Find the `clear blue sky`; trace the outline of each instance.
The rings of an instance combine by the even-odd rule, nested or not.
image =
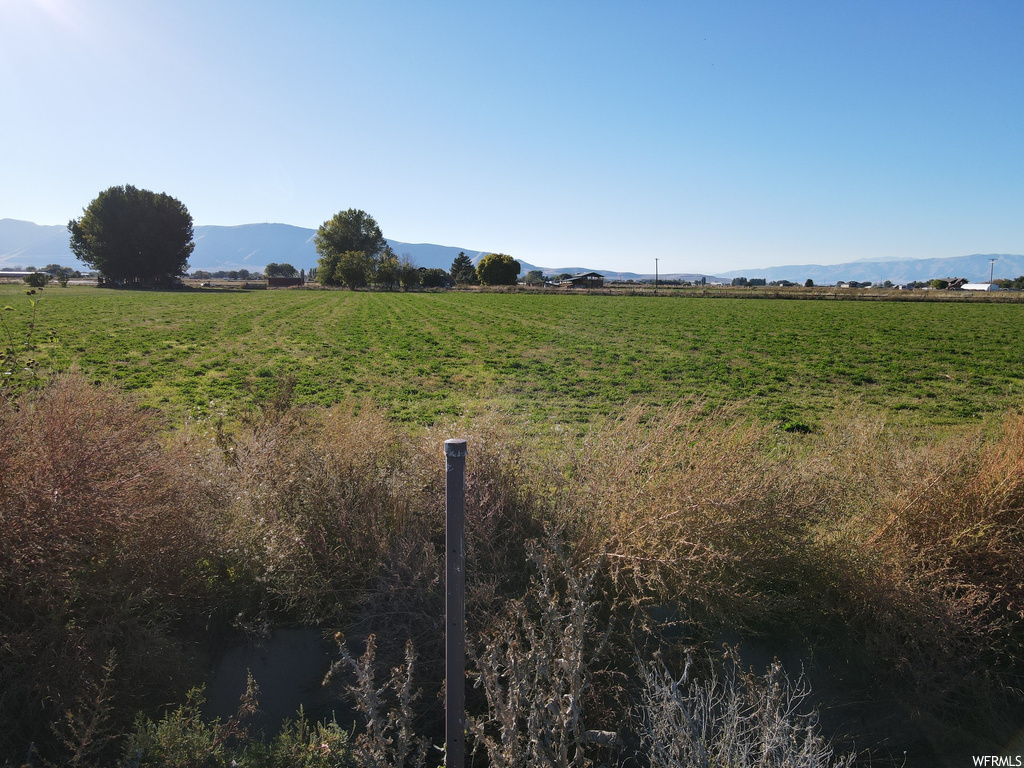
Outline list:
[[[0,217],[63,225],[109,185],[129,184],[176,196],[200,224],[284,223],[315,228],[340,209],[368,210],[392,239],[501,251],[541,266],[578,266],[650,272],[707,272],[785,264],[1024,251],[1024,1],[846,0],[722,2],[480,1],[240,2],[205,0],[0,0]]]

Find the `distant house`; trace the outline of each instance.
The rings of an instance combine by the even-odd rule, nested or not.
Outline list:
[[[565,287],[600,288],[604,286],[604,276],[596,272],[587,272],[563,279],[555,283],[556,286]]]
[[[994,283],[966,283],[960,286],[961,290],[982,291],[991,292],[1000,290],[999,286]]]

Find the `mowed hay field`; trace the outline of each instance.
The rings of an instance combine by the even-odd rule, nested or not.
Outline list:
[[[628,405],[668,405],[693,399],[713,405],[740,402],[749,415],[793,429],[815,428],[831,410],[851,407],[923,424],[963,424],[1020,406],[1024,392],[1024,355],[1019,344],[1024,304],[764,300],[459,292],[406,294],[316,290],[148,292],[52,287],[44,290],[36,325],[57,332],[57,343],[43,344],[36,355],[43,370],[78,369],[93,381],[112,382],[176,419],[234,413],[266,398],[288,381],[295,403],[327,405],[353,399],[369,399],[397,420],[427,425],[487,411],[509,414],[543,432],[556,424],[580,428],[598,415],[613,415]],[[27,320],[28,308],[19,288],[3,286],[0,299],[16,308],[5,315],[15,330]]]

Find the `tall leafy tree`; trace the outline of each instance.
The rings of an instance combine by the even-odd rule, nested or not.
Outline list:
[[[360,285],[365,285],[372,275],[373,267],[387,244],[379,226],[372,216],[359,209],[350,209],[340,212],[320,226],[314,238],[315,247],[320,257],[318,264],[319,282],[326,285],[347,285],[357,287],[352,283],[342,279],[339,267],[344,254],[361,253],[370,263],[370,268],[361,279]],[[353,265],[353,259],[347,258],[348,265],[344,271],[348,271]]]
[[[410,254],[404,254],[398,258],[398,278],[401,285],[405,290],[417,289],[421,283],[421,271],[416,265]]]
[[[450,275],[457,285],[477,284],[477,273],[471,259],[463,252],[461,251],[455,259],[450,270]]]
[[[41,271],[51,274],[55,277],[59,277],[61,274],[69,277],[74,276],[75,272],[74,268],[58,265],[60,264],[52,263],[46,265]]]
[[[436,288],[450,286],[451,282],[449,275],[443,269],[437,268],[430,268],[428,269],[422,269],[420,278],[422,286],[428,288]]]
[[[268,263],[264,269],[264,273],[267,278],[278,277],[282,277],[286,278],[299,276],[299,273],[294,266],[288,263]]]
[[[390,247],[386,247],[377,260],[375,267],[374,279],[378,286],[388,290],[393,290],[397,284],[399,279],[399,265],[398,258],[394,252]]]
[[[506,254],[491,253],[484,256],[477,265],[476,271],[479,282],[483,285],[515,285],[522,266],[512,257]]]
[[[317,272],[321,274],[320,282],[329,285],[342,285],[353,289],[366,286],[372,277],[374,270],[374,262],[364,251],[347,251],[338,255],[335,261],[329,279],[326,279],[327,271],[324,267],[324,260],[320,261],[321,267]]]
[[[181,202],[171,196],[125,185],[112,187],[100,193],[83,211],[83,216],[68,223],[72,251],[79,259],[112,280],[137,281],[165,284],[187,272],[189,257],[194,249],[192,216]]]

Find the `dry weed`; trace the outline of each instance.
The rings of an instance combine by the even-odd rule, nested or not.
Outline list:
[[[360,765],[370,768],[423,768],[432,745],[427,739],[418,735],[414,727],[415,715],[413,704],[421,692],[413,689],[413,672],[415,661],[415,653],[411,642],[406,642],[403,662],[393,668],[384,684],[378,687],[376,681],[376,649],[375,638],[372,634],[367,638],[365,651],[358,660],[353,658],[345,647],[344,638],[339,634],[336,638],[342,660],[334,663],[325,681],[325,685],[345,666],[354,674],[355,684],[346,688],[364,722],[364,730],[356,738],[353,751]]]
[[[713,672],[703,680],[690,679],[690,661],[679,681],[675,680],[663,666],[649,666],[643,670],[644,683],[641,733],[652,768],[679,768],[725,766],[732,768],[787,768],[792,765],[807,768],[847,768],[855,763],[852,754],[835,758],[834,751],[820,733],[815,711],[804,711],[811,688],[802,674],[794,683],[776,660],[762,676],[750,674],[740,675],[732,664],[721,678]]]
[[[790,588],[805,566],[801,544],[816,498],[784,462],[774,456],[773,436],[766,427],[746,422],[730,411],[705,412],[699,405],[684,405],[654,414],[639,408],[589,434],[567,473],[569,478],[558,505],[563,527],[576,543],[576,551],[610,558],[632,583],[631,592],[663,601],[681,601],[694,619],[736,626],[791,612],[794,595]]]
[[[365,407],[356,412],[338,407],[327,412],[322,419],[290,413],[263,415],[234,434],[222,468],[232,493],[225,535],[234,568],[247,574],[246,579],[260,584],[272,603],[263,609],[284,611],[312,623],[341,619],[357,604],[375,577],[395,539],[410,520],[410,489],[415,483],[406,468],[408,452],[403,436],[376,410]]]
[[[1022,587],[1014,565],[1024,556],[1021,477],[1024,460],[1024,435],[1020,416],[1014,415],[996,431],[966,430],[936,436],[910,433],[860,418],[837,420],[813,445],[815,452],[802,463],[802,471],[819,486],[826,502],[819,514],[815,543],[821,564],[815,585],[822,623],[818,639],[844,651],[874,682],[873,696],[901,708],[905,734],[918,728],[937,744],[971,744],[1008,726],[1000,712],[1020,706],[1021,674]]]
[[[77,376],[59,378],[16,404],[0,403],[0,641],[0,719],[6,726],[0,740],[3,750],[23,750],[29,739],[45,744],[52,742],[51,728],[58,722],[86,717],[77,710],[102,679],[106,693],[119,699],[112,727],[124,723],[125,712],[158,690],[165,692],[189,668],[182,650],[170,637],[174,622],[188,608],[188,596],[203,592],[195,565],[208,545],[201,494],[196,494],[173,456],[155,440],[161,431],[154,418],[109,389],[91,386]],[[116,670],[104,670],[108,658],[115,650],[119,660]]]
[[[598,570],[578,574],[552,542],[546,547],[532,546],[531,555],[536,571],[527,597],[509,602],[500,616],[480,636],[481,650],[471,652],[473,676],[486,697],[486,713],[468,718],[467,729],[480,749],[484,750],[489,764],[502,768],[538,766],[591,767],[599,741],[610,746],[618,743],[617,733],[595,729],[595,716],[587,706],[595,703],[595,676],[608,652],[609,629],[599,625],[598,597],[594,593]]]

